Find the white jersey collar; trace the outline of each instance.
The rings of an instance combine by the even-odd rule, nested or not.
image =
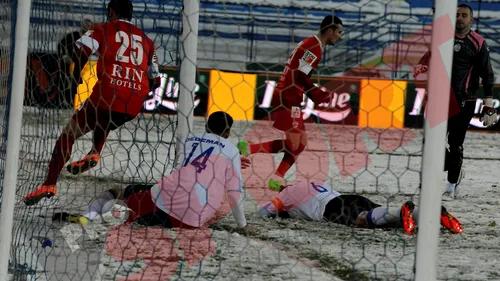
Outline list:
[[[313,36],[317,39],[320,44],[321,48],[322,51],[324,47],[322,42],[317,35]]]

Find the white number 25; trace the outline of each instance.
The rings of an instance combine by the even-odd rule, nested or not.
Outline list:
[[[132,41],[130,46],[130,40],[129,36],[126,32],[122,31],[118,31],[115,36],[116,42],[121,44],[116,55],[116,60],[125,63],[131,62],[135,65],[140,65],[143,60],[143,47],[141,43],[142,41],[142,37],[138,35],[132,34]],[[129,48],[129,46],[133,49],[130,52],[130,58],[123,53]]]

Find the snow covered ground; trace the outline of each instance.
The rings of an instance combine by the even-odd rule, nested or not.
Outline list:
[[[362,230],[332,224],[276,219],[261,219],[254,216],[258,206],[276,194],[263,187],[281,156],[259,155],[252,156],[253,168],[244,171],[247,197],[246,205],[247,219],[257,229],[249,233],[234,232],[235,221],[230,214],[220,221],[215,229],[194,233],[184,233],[156,228],[125,228],[113,225],[113,218],[108,215],[108,225],[92,224],[84,229],[78,226],[53,223],[50,218],[55,211],[80,211],[97,193],[116,186],[123,186],[131,182],[152,182],[171,170],[173,157],[172,134],[172,117],[160,116],[138,118],[110,135],[100,163],[95,169],[78,176],[71,176],[64,170],[61,177],[56,198],[27,209],[21,201],[23,196],[43,181],[53,145],[61,129],[71,116],[71,112],[25,108],[23,124],[14,236],[16,262],[36,270],[35,275],[16,273],[16,280],[337,280],[413,280],[416,236],[408,236],[397,230]],[[308,124],[309,145],[290,174],[290,180],[308,177],[330,180],[340,192],[359,192],[379,203],[397,206],[407,200],[419,203],[418,193],[422,131],[378,130]],[[464,167],[467,174],[461,186],[461,199],[444,205],[463,222],[465,234],[453,235],[443,231],[440,236],[438,280],[500,280],[500,241],[497,209],[500,204],[497,165],[500,155],[498,134],[470,132],[466,140]],[[234,143],[245,138],[250,141],[269,140],[280,135],[263,122],[236,122],[231,139]],[[48,237],[53,243],[53,247],[33,248],[30,253],[20,244],[30,245],[32,236]],[[73,161],[90,150],[90,135],[75,143]],[[195,119],[195,130],[203,130],[204,119]]]

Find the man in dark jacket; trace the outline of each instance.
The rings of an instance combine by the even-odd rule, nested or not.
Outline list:
[[[494,75],[490,61],[489,48],[484,38],[470,29],[473,21],[473,11],[470,6],[463,4],[457,8],[451,83],[451,89],[454,94],[450,98],[456,98],[461,111],[452,116],[448,121],[448,139],[449,149],[446,150],[445,167],[445,171],[448,171],[448,182],[443,196],[443,200],[451,200],[455,199],[457,192],[457,187],[464,176],[462,168],[463,154],[463,145],[467,130],[474,114],[479,86],[479,78],[481,78],[485,97],[481,117],[484,125],[489,127],[494,125],[497,121],[497,114],[494,108],[493,103],[492,91],[494,83]],[[425,73],[428,69],[431,54],[429,50],[421,59],[415,70],[415,74]],[[449,104],[457,104],[452,99]]]

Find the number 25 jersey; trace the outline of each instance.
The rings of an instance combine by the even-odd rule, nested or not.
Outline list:
[[[157,77],[158,71],[155,54],[155,47],[153,41],[147,37],[143,31],[128,21],[122,20],[116,20],[94,26],[75,43],[78,48],[85,47],[88,53],[99,55],[97,63],[97,76],[98,80],[93,89],[90,100],[94,106],[135,116],[140,113],[145,99],[150,91],[149,80]]]
[[[215,216],[217,211],[221,206],[226,193],[233,214],[240,227],[246,226],[246,221],[242,205],[243,195],[240,154],[236,146],[226,139],[210,133],[198,133],[185,139],[180,147],[178,165],[180,167],[162,179],[151,189],[153,198],[157,207],[171,216],[188,225],[195,227],[199,227]]]

